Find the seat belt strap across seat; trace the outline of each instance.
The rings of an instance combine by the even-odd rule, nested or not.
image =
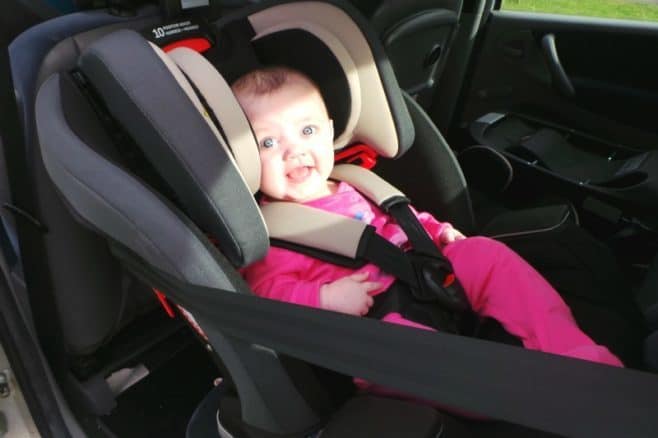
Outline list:
[[[652,374],[618,368],[446,333],[425,331],[337,313],[299,306],[253,296],[238,274],[226,263],[227,275],[238,290],[230,291],[190,285],[148,265],[126,248],[113,244],[112,251],[136,274],[194,314],[212,340],[214,333],[239,339],[349,375],[357,376],[418,398],[435,402],[458,411],[488,418],[501,420],[565,436],[610,438],[653,436],[658,427],[655,409],[658,404],[658,378]]]

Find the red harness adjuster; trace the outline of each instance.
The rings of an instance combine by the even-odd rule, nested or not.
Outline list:
[[[211,45],[210,41],[205,38],[199,37],[195,38],[189,38],[173,42],[162,47],[163,52],[168,52],[176,48],[181,47],[186,47],[196,51],[202,53],[209,49]]]
[[[454,283],[456,279],[456,277],[454,273],[450,273],[446,275],[446,276],[443,283],[443,287],[447,288],[448,287]]]
[[[170,318],[174,318],[175,317],[175,313],[172,307],[169,303],[165,295],[157,289],[156,288],[152,288],[152,289],[156,296],[158,300],[164,309],[167,314]]]
[[[358,165],[367,169],[373,168],[376,164],[378,155],[376,151],[366,144],[355,144],[344,149],[335,154],[335,163],[346,163]]]

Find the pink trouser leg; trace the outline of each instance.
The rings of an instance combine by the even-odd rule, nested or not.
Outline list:
[[[579,329],[568,307],[559,295],[545,279],[517,254],[500,242],[484,237],[472,237],[444,246],[443,252],[453,265],[455,273],[460,281],[475,312],[480,315],[491,317],[499,321],[508,332],[520,338],[526,348],[619,366],[623,364],[606,348],[596,344],[584,333]]]

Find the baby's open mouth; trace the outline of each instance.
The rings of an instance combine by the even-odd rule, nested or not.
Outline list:
[[[287,177],[294,182],[301,182],[305,180],[311,173],[314,167],[312,166],[299,166],[291,170],[287,173]]]

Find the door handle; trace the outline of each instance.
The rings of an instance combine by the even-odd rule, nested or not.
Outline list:
[[[543,36],[541,41],[542,49],[548,65],[552,79],[554,85],[561,94],[567,97],[573,97],[575,94],[575,90],[569,78],[561,64],[558,55],[555,42],[555,34],[547,34]]]

